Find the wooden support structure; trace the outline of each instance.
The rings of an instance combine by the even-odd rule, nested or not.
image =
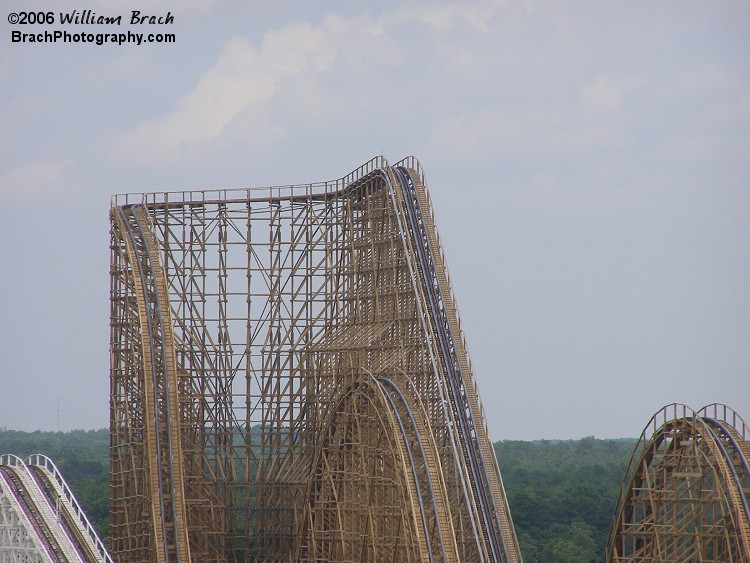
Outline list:
[[[735,563],[750,562],[750,454],[747,429],[741,418],[726,405],[712,404],[696,412],[684,405],[672,404],[663,408],[649,422],[635,450],[625,478],[610,532],[605,559],[607,563],[631,563],[656,561],[674,563],[689,561]]]
[[[393,166],[377,157],[338,181],[271,188],[115,196],[111,212],[111,546],[117,561],[522,561],[469,359],[420,163],[410,157]]]

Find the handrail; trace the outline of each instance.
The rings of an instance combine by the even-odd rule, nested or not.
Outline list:
[[[728,406],[720,403],[712,403],[701,408],[698,412],[698,414],[723,421],[728,423],[736,430],[743,441],[747,442],[750,437],[750,433],[748,425],[744,420],[735,410]]]
[[[631,492],[637,484],[638,468],[649,450],[660,443],[680,421],[685,421],[700,434],[706,445],[714,451],[713,455],[721,458],[726,465],[726,473],[721,469],[723,478],[727,480],[726,486],[736,488],[740,505],[736,507],[734,499],[729,503],[742,513],[746,520],[750,523],[750,507],[741,482],[742,477],[750,478],[750,462],[746,457],[747,443],[745,439],[747,427],[742,419],[728,406],[716,403],[704,407],[697,412],[683,403],[670,403],[654,414],[645,427],[633,450],[614,509],[605,551],[605,560],[609,561],[614,549]],[[746,475],[740,475],[725,444],[721,438],[723,434],[736,452]],[[743,530],[743,543],[746,539]]]
[[[388,168],[389,164],[383,156],[376,156],[346,175],[336,180],[277,186],[234,188],[216,188],[200,190],[180,190],[139,194],[116,194],[111,197],[111,207],[143,204],[148,207],[154,206],[158,207],[171,205],[173,201],[179,205],[191,204],[202,205],[212,202],[231,202],[292,200],[296,197],[293,191],[305,188],[305,197],[338,196],[351,185],[374,171]],[[198,193],[200,197],[193,199]]]
[[[28,503],[24,500],[22,504],[26,505],[29,511],[33,511],[34,519],[39,523],[35,530],[44,536],[53,552],[59,550],[58,558],[63,557],[68,561],[83,561],[82,557],[77,548],[75,543],[68,534],[68,530],[52,519],[56,514],[59,519],[59,507],[53,507],[49,498],[42,489],[41,483],[35,478],[27,464],[19,457],[13,454],[5,454],[0,457],[0,466],[9,467],[28,497]]]
[[[102,557],[105,562],[110,563],[114,563],[113,559],[91,523],[58,468],[50,458],[42,454],[33,454],[26,459],[26,465],[40,468],[46,471],[51,475],[62,490],[65,497],[73,508],[74,514],[83,525],[85,531],[93,542],[95,549]]]

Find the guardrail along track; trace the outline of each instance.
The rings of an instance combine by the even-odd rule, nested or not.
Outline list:
[[[0,552],[14,561],[51,561],[73,563],[112,563],[112,559],[82,510],[56,466],[47,457],[37,454],[30,456],[25,462],[16,456],[6,454],[0,457],[0,493],[4,496],[2,521],[10,527],[3,537],[9,544],[0,546]]]

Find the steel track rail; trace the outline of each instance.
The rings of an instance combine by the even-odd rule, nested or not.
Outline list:
[[[95,553],[91,552],[85,538],[81,533],[61,497],[57,493],[47,477],[48,476],[42,474],[40,469],[27,464],[30,473],[35,482],[37,487],[46,500],[49,506],[54,509],[57,519],[57,523],[61,528],[65,536],[70,542],[73,548],[82,561],[99,561]]]
[[[384,430],[388,430],[388,436],[396,437],[397,446],[394,451],[398,452],[401,464],[402,475],[405,481],[406,499],[409,504],[417,535],[416,544],[421,560],[433,561],[427,523],[426,525],[424,506],[419,489],[419,483],[405,428],[402,423],[397,409],[386,389],[378,380],[365,370],[367,374],[362,385],[356,384],[349,387],[340,395],[334,408],[332,408],[323,427],[331,429],[336,427],[338,417],[342,415],[347,402],[357,397],[362,398],[373,404],[377,405],[383,410],[379,411]],[[316,452],[316,457],[313,463],[314,468],[319,466],[323,450],[319,448]],[[312,499],[314,483],[311,479],[307,485],[307,497]],[[421,519],[423,532],[420,536],[417,519]],[[409,462],[412,462],[410,472]]]
[[[414,479],[416,491],[419,502],[420,514],[426,540],[430,563],[434,561],[427,517],[422,491],[415,461],[415,457],[407,429],[401,416],[392,393],[400,400],[401,407],[405,409],[410,423],[410,429],[417,442],[420,457],[425,468],[427,464],[424,448],[420,434],[416,431],[416,426],[412,412],[403,395],[394,383],[384,378],[375,378],[390,406],[393,414],[399,426],[403,441],[406,447],[413,479]],[[432,503],[434,512],[437,519],[438,510],[431,480],[427,472],[427,479],[429,491],[427,492]],[[440,530],[437,536],[441,538],[440,547],[444,562],[447,557]]]
[[[747,461],[742,454],[737,443],[731,435],[727,428],[718,420],[703,416],[702,420],[709,431],[717,448],[719,451],[726,465],[727,473],[725,476],[728,488],[733,484],[735,488],[734,494],[728,491],[730,498],[735,506],[735,510],[741,507],[745,517],[744,522],[738,522],[742,535],[742,540],[749,554],[750,552],[750,509],[743,488],[741,479],[737,472],[732,457],[724,445],[720,437],[712,427],[711,429],[711,424],[718,426],[721,430],[729,439],[735,449],[740,455],[741,460],[748,475],[750,475]]]
[[[432,448],[431,444],[424,445],[423,437],[429,441],[429,436],[421,431],[410,402],[395,382],[384,377],[374,378],[382,389],[390,404],[401,428],[404,441],[410,450],[409,455],[412,466],[412,471],[419,495],[428,497],[433,511],[441,555],[445,562],[458,561],[458,555],[448,510],[445,491],[441,487],[438,474],[433,475],[437,468],[433,466],[440,461],[432,455],[427,455],[427,448]],[[414,460],[417,456],[425,470],[426,491],[422,490],[417,473],[418,469]],[[413,447],[409,438],[410,435],[416,438],[418,449],[416,457],[411,451]],[[397,400],[407,415],[408,428],[406,427],[398,406],[395,401]],[[426,536],[429,537],[429,528],[426,512],[422,517]],[[425,508],[423,501],[420,505],[424,512]],[[446,541],[451,545],[446,548]]]
[[[419,514],[422,524],[426,547],[430,563],[434,563],[430,534],[422,492],[420,488],[420,482],[414,457],[414,453],[402,418],[399,413],[398,408],[391,394],[379,380],[376,380],[383,395],[391,408],[392,414],[399,428],[402,440],[403,446],[406,451],[414,485],[419,508]],[[424,456],[420,437],[416,435],[421,451]],[[445,559],[445,551],[443,550],[444,561]]]
[[[404,192],[404,208],[416,251],[418,265],[422,274],[423,285],[428,301],[428,308],[436,334],[442,363],[445,369],[451,395],[451,400],[458,423],[459,436],[463,446],[465,460],[469,467],[473,494],[480,513],[482,528],[490,551],[494,561],[510,561],[509,552],[502,535],[498,512],[487,477],[487,470],[475,432],[475,424],[470,403],[467,396],[459,360],[455,352],[455,339],[451,332],[450,322],[447,317],[446,306],[435,269],[434,252],[424,228],[421,209],[413,178],[405,167],[394,167],[395,174]]]
[[[268,189],[266,198],[250,190],[212,190],[201,193],[202,200],[185,201],[186,191],[175,201],[168,193],[139,196],[137,203],[125,197],[124,205],[117,206],[117,196],[113,201],[114,214],[121,226],[132,268],[141,319],[152,320],[142,327],[144,366],[169,365],[164,342],[159,351],[159,331],[168,321],[162,313],[164,307],[169,314],[169,303],[159,303],[157,243],[149,229],[148,212],[175,207],[199,207],[216,204],[263,202],[272,205],[282,202],[334,200],[352,192],[372,180],[382,180],[389,191],[405,252],[421,325],[427,340],[426,349],[435,372],[438,407],[445,416],[445,442],[440,453],[455,473],[455,493],[466,507],[461,519],[466,535],[461,537],[473,560],[475,540],[478,558],[483,562],[492,561],[514,563],[520,559],[502,486],[498,492],[499,475],[486,428],[465,352],[447,275],[444,271],[440,245],[435,236],[427,197],[421,182],[414,181],[410,168],[420,168],[414,160],[404,161],[393,168],[382,158],[376,158],[338,181]],[[447,525],[437,518],[435,486],[443,492],[440,501],[448,504],[446,484],[437,472],[416,475],[419,465],[436,465],[429,456],[437,456],[437,467],[441,459],[433,442],[423,443],[420,422],[411,409],[415,404],[383,383],[379,384],[397,434],[401,433],[412,475],[418,490],[411,504],[418,502],[425,531],[431,504],[436,514],[436,527],[450,531],[457,555],[456,538],[449,509],[440,513],[447,516]],[[151,482],[158,491],[157,501],[163,509],[154,516],[154,529],[160,527],[156,542],[163,545],[164,557],[169,558],[169,526],[179,521],[179,508],[175,508],[176,486],[183,478],[175,472],[175,456],[180,457],[172,442],[180,433],[152,429],[155,453],[148,458],[162,460]],[[154,419],[170,427],[180,424],[172,414],[171,397],[177,395],[165,373],[153,371],[151,394],[144,399],[154,416],[147,413],[146,431]],[[434,557],[445,556],[445,544],[438,550],[433,537]],[[413,430],[417,443],[405,439]],[[319,187],[324,193],[312,193]]]
[[[486,552],[484,548],[484,541],[479,524],[476,520],[478,515],[475,509],[474,498],[470,488],[468,469],[465,463],[461,463],[464,455],[453,429],[456,425],[454,408],[450,398],[450,391],[445,378],[438,377],[437,387],[441,409],[445,417],[451,449],[457,468],[457,473],[463,495],[467,502],[467,515],[474,535],[479,557],[482,562],[486,561]],[[408,250],[413,246],[409,241],[408,232],[409,227],[405,223],[406,219],[402,202],[404,198],[403,191],[398,189],[397,181],[393,167],[389,166],[377,172],[383,178],[389,191],[404,248],[406,261],[420,314],[420,322],[427,338],[431,332],[429,321],[429,312],[424,310],[424,302],[422,298],[424,292],[419,273],[419,266],[414,264],[412,253]],[[437,374],[440,369],[440,359],[435,356],[437,351],[431,346],[427,347],[430,360]]]
[[[179,444],[173,445],[174,440],[180,441],[179,411],[174,403],[177,398],[177,389],[169,386],[172,375],[168,370],[172,363],[167,350],[169,345],[167,331],[172,329],[166,325],[171,322],[165,313],[165,307],[169,307],[169,303],[161,303],[156,253],[149,241],[149,230],[138,216],[138,209],[146,210],[143,206],[128,205],[117,208],[118,218],[127,235],[126,244],[133,267],[138,269],[140,288],[136,282],[136,291],[142,316],[140,321],[146,324],[147,332],[144,348],[148,347],[148,361],[144,371],[150,371],[153,413],[145,423],[154,440],[156,459],[149,459],[152,477],[156,473],[158,485],[158,505],[153,516],[159,515],[159,524],[155,523],[155,529],[160,528],[161,534],[156,533],[157,543],[161,541],[163,552],[158,551],[160,561],[169,561],[172,550],[178,562],[189,562],[190,558],[184,497],[182,493],[183,482],[181,453],[175,454],[175,450],[179,450]],[[166,470],[170,496],[168,504],[172,512],[170,526],[162,507],[166,507],[164,477],[161,465],[162,460],[166,461]],[[162,437],[159,427],[159,413],[163,414],[166,422],[166,444],[162,444]],[[160,379],[164,389],[163,398],[166,409],[160,409],[160,396],[158,383]],[[167,529],[172,528],[174,547],[169,544]],[[154,343],[160,341],[161,347],[160,358],[155,350]],[[153,293],[153,305],[147,294],[151,286]],[[163,375],[158,371],[159,359],[164,369]]]
[[[151,496],[152,512],[152,519],[155,519],[158,513],[161,517],[159,522],[154,521],[154,531],[156,538],[156,542],[162,544],[162,551],[157,550],[157,559],[160,563],[167,560],[169,550],[167,539],[166,523],[161,508],[165,506],[163,475],[159,467],[154,465],[162,458],[162,448],[158,430],[155,426],[158,409],[158,398],[155,392],[151,401],[146,400],[147,414],[145,425],[145,432],[149,440],[154,446],[156,459],[147,460],[150,469],[152,493],[154,485],[153,481],[156,480],[157,496]],[[131,261],[134,275],[137,268],[140,281],[140,289],[136,290],[139,303],[138,309],[146,309],[144,290],[147,286],[146,276],[139,263],[136,247],[139,241],[133,232],[133,228],[124,208],[120,207],[116,211],[122,231],[127,234],[126,245]],[[155,353],[151,345],[153,341],[153,329],[147,312],[145,318],[141,318],[141,323],[146,325],[147,336],[143,341],[143,348],[147,347],[151,367],[155,362]],[[145,393],[151,393],[149,386],[145,385]],[[147,455],[151,455],[147,448]]]

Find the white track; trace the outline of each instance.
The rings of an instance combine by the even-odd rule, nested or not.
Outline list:
[[[46,456],[36,454],[24,461],[13,455],[0,455],[0,563],[11,562],[25,563],[38,562],[81,562],[112,563],[112,559],[82,510],[78,502],[57,468]]]

